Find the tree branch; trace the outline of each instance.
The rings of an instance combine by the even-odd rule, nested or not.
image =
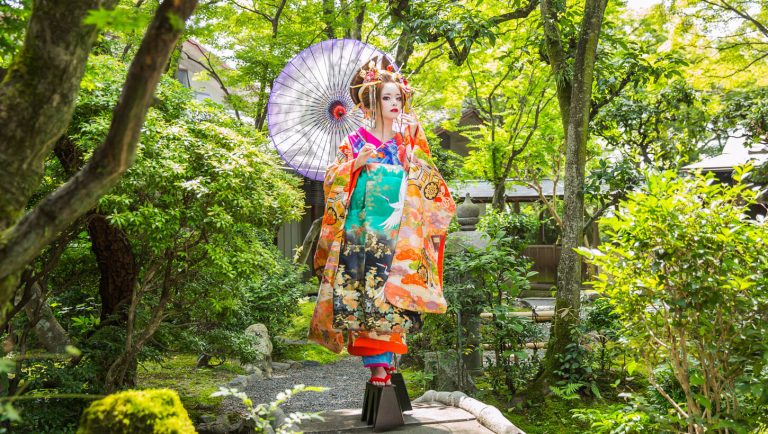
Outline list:
[[[628,71],[617,87],[610,92],[606,97],[598,101],[593,101],[591,107],[589,118],[591,120],[596,116],[601,108],[608,104],[621,94],[623,90],[631,81],[634,75],[634,71]]]
[[[562,43],[562,38],[560,30],[558,26],[559,18],[556,7],[553,3],[553,0],[543,0],[541,3],[541,12],[545,43],[548,57],[548,63],[550,64],[556,84],[557,94],[561,114],[561,118],[564,134],[568,129],[571,94],[571,81],[567,71],[566,53]]]
[[[187,59],[198,65],[211,75],[225,94],[235,112],[236,118],[241,121],[239,110],[232,104],[231,95],[224,83],[222,79],[216,71],[211,60],[210,55],[206,54],[204,50],[198,44],[193,44],[198,50],[203,58],[205,58],[207,64],[205,64],[185,53],[184,53]]]
[[[736,14],[745,20],[753,24],[764,36],[768,37],[768,28],[762,23],[750,15],[748,12],[740,10],[723,0],[720,1],[720,3],[708,0],[704,0],[703,2],[719,8],[730,11]]]
[[[443,54],[442,50],[430,58],[430,54],[435,50],[442,48],[446,44],[445,40],[438,45],[429,49],[429,50],[419,64],[415,69],[411,71],[411,75],[417,75],[423,67],[430,62],[437,59]]]
[[[112,10],[117,0],[92,0],[69,3],[34,0],[27,28],[24,45],[9,68],[0,85],[0,177],[3,181],[0,186],[0,245],[4,240],[3,232],[15,224],[38,186],[43,173],[43,163],[55,141],[63,134],[71,118],[78,90],[83,76],[88,55],[98,32],[94,26],[86,26],[81,23],[91,10],[101,8]]]
[[[113,187],[133,162],[142,124],[157,84],[171,53],[183,29],[179,24],[187,20],[197,4],[197,0],[166,0],[160,6],[129,69],[121,97],[115,109],[110,129],[105,140],[96,150],[90,161],[73,178],[43,199],[39,205],[21,219],[18,224],[3,234],[0,250],[0,279],[16,272],[33,259],[41,249],[49,243],[74,220],[96,205],[100,196]]]

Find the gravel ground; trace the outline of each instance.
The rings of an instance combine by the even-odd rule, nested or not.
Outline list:
[[[268,403],[274,400],[277,394],[298,384],[326,387],[330,389],[320,393],[307,391],[296,395],[280,407],[287,413],[298,411],[305,412],[314,412],[328,410],[361,407],[365,383],[370,375],[370,371],[364,368],[359,357],[347,357],[334,363],[316,366],[305,366],[282,371],[273,371],[273,378],[261,381],[246,388],[245,391],[255,404]],[[221,407],[242,408],[240,403],[232,399],[226,399]]]

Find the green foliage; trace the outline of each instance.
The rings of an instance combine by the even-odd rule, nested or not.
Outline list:
[[[443,148],[440,144],[439,138],[430,132],[428,132],[427,137],[430,144],[430,151],[439,170],[443,178],[447,181],[459,179],[463,176],[463,172],[462,168],[463,164],[463,158],[454,152]]]
[[[496,359],[487,370],[494,388],[506,387],[511,391],[516,390],[532,378],[538,370],[539,358],[535,355],[531,357],[522,349],[525,343],[538,341],[543,337],[539,326],[530,321],[511,315],[514,308],[510,301],[530,285],[528,279],[536,273],[530,271],[530,260],[521,254],[527,244],[526,235],[533,228],[534,220],[525,215],[488,211],[478,225],[488,236],[488,245],[482,249],[467,248],[456,251],[446,256],[444,276],[446,297],[452,317],[444,318],[426,318],[422,335],[429,336],[434,349],[443,349],[456,346],[457,320],[453,315],[460,311],[465,315],[477,315],[482,312],[492,313],[491,323],[481,328],[483,342],[491,342]],[[461,332],[466,337],[466,330]]]
[[[174,318],[160,333],[159,339],[178,351],[196,351],[221,357],[234,357],[244,363],[251,362],[256,355],[251,340],[242,333],[250,324],[259,323],[266,324],[272,337],[279,335],[294,325],[293,321],[300,308],[299,300],[305,295],[311,284],[303,281],[302,269],[297,267],[289,260],[279,257],[279,253],[269,253],[275,265],[271,271],[257,278],[230,281],[223,284],[204,280],[195,284],[195,294],[205,294],[205,302],[193,303],[190,310],[175,312]],[[191,326],[178,330],[174,324],[191,322]],[[211,285],[221,285],[218,292],[211,291]]]
[[[401,360],[402,364],[418,369],[424,369],[424,354],[427,352],[443,350],[447,348],[456,348],[458,327],[456,313],[458,309],[457,305],[451,303],[456,299],[453,295],[459,292],[452,292],[459,287],[455,286],[448,288],[449,284],[447,278],[444,283],[445,295],[449,301],[449,312],[445,314],[422,314],[423,323],[421,330],[408,336],[408,353],[404,354]],[[445,264],[443,269],[447,272],[448,268]],[[467,287],[469,292],[475,289]]]
[[[159,85],[157,96],[144,124],[136,163],[116,187],[103,197],[96,211],[107,216],[112,225],[123,232],[139,269],[134,320],[134,342],[146,330],[160,305],[162,288],[170,295],[163,309],[161,323],[150,339],[132,355],[129,367],[145,361],[163,362],[172,350],[210,352],[222,358],[252,359],[256,354],[242,331],[251,323],[262,322],[274,327],[273,334],[285,328],[299,298],[307,292],[299,269],[283,257],[272,241],[279,225],[300,215],[302,199],[296,178],[286,173],[262,134],[228,117],[221,109],[192,101],[190,91],[166,76]],[[66,432],[77,419],[85,401],[81,399],[63,401],[54,397],[64,394],[98,394],[102,390],[109,367],[126,348],[126,325],[100,321],[99,280],[101,276],[92,252],[87,230],[74,226],[76,234],[47,279],[53,311],[83,354],[75,363],[27,358],[20,373],[25,394],[41,398],[25,400],[19,406],[23,420],[14,426],[34,432]],[[113,57],[93,55],[90,60],[67,137],[85,160],[104,139],[110,123],[113,107],[120,94],[126,66]],[[34,201],[66,180],[69,172],[55,159],[48,160],[44,182]],[[22,331],[27,317],[22,314],[13,320]],[[131,367],[126,382],[134,380]]]
[[[713,182],[712,177],[677,178],[671,173],[649,176],[645,191],[630,194],[614,216],[601,220],[608,240],[599,250],[581,250],[601,271],[595,283],[596,289],[607,294],[622,322],[631,348],[636,356],[644,360],[649,381],[659,392],[665,388],[656,378],[655,366],[667,366],[674,375],[670,376],[682,392],[683,402],[675,402],[688,425],[720,430],[751,424],[766,414],[765,392],[760,384],[765,384],[768,314],[768,262],[765,220],[750,220],[746,213],[758,193],[745,182],[730,186]],[[745,173],[739,170],[735,174],[737,181],[745,179]]]
[[[82,416],[78,434],[98,434],[107,432],[117,434],[141,434],[162,433],[175,434],[196,433],[194,427],[176,392],[166,389],[151,389],[142,391],[130,390],[110,395],[91,404],[85,411]]]
[[[504,414],[513,424],[528,434],[547,434],[578,433],[586,432],[588,427],[587,423],[572,419],[571,411],[575,408],[600,408],[603,404],[599,402],[586,400],[565,400],[552,396],[529,401],[520,407],[508,408]],[[503,402],[496,406],[504,408]],[[494,402],[490,400],[484,402]]]
[[[600,298],[594,301],[587,312],[584,328],[599,345],[599,354],[597,358],[599,362],[599,372],[604,373],[610,368],[609,364],[611,360],[624,352],[623,346],[619,342],[622,326],[620,318],[607,298]]]
[[[42,432],[54,434],[69,434],[75,431],[82,411],[90,404],[93,399],[99,397],[99,388],[95,385],[93,380],[96,375],[96,368],[89,358],[88,363],[82,363],[70,368],[71,358],[60,355],[45,354],[37,350],[29,353],[20,365],[20,371],[14,373],[14,377],[21,379],[19,395],[11,398],[19,417],[10,423],[11,432]]]
[[[31,11],[31,0],[5,0],[0,2],[0,37],[0,68],[7,68],[17,52],[21,47],[24,35],[26,23]]]
[[[604,409],[577,409],[573,410],[573,416],[576,420],[589,423],[589,429],[582,432],[590,434],[650,434],[659,432],[659,427],[651,422],[650,418],[647,413],[630,405],[626,405],[616,404]]]
[[[576,327],[574,330],[574,339],[566,345],[564,349],[555,356],[558,362],[557,368],[554,372],[560,380],[551,389],[556,395],[563,399],[575,399],[578,397],[577,392],[587,393],[593,396],[600,398],[601,394],[599,390],[596,376],[592,366],[591,354],[580,339],[580,331]]]
[[[502,243],[505,247],[520,255],[529,243],[531,232],[537,228],[539,223],[533,215],[508,212],[500,212],[494,209],[489,209],[482,217],[478,223],[477,230],[485,233],[498,243]]]
[[[293,316],[289,317],[289,323],[287,328],[281,335],[289,339],[297,340],[306,338],[308,334],[309,328],[316,304],[308,299],[310,298],[303,298],[298,301],[298,311]]]
[[[95,10],[91,10],[87,17],[83,21],[85,24],[92,25],[101,30],[108,28],[120,32],[136,31],[145,29],[149,24],[147,16],[139,13],[139,9],[135,7],[126,5],[119,5],[117,8],[109,10],[101,8]]]
[[[337,354],[320,345],[312,343],[302,344],[292,343],[286,342],[283,338],[290,340],[305,340],[308,334],[310,324],[314,311],[315,303],[304,298],[294,303],[294,307],[297,311],[293,313],[287,313],[285,317],[280,320],[287,322],[287,327],[281,335],[277,339],[273,339],[273,358],[280,360],[287,360],[300,361],[305,360],[314,361],[324,364],[335,362],[346,356],[346,353]],[[277,332],[272,336],[277,337]]]
[[[162,280],[179,288],[173,303],[168,309],[168,327],[161,327],[157,340],[173,344],[185,343],[191,349],[249,359],[248,345],[239,333],[254,322],[269,323],[275,333],[285,328],[298,299],[305,291],[300,270],[283,258],[272,243],[274,231],[285,221],[299,217],[300,192],[295,178],[282,171],[274,153],[266,147],[263,136],[221,113],[218,108],[195,104],[187,90],[174,80],[162,80],[158,92],[158,102],[148,114],[142,137],[142,146],[137,161],[118,186],[102,198],[99,209],[128,236],[145,278],[144,285],[162,285]],[[101,142],[108,127],[112,106],[119,95],[124,65],[110,57],[92,57],[69,133],[78,148],[87,155]],[[77,323],[87,328],[90,316],[82,316]],[[170,275],[153,271],[159,266],[169,267]],[[192,327],[176,328],[179,323],[191,323]],[[147,308],[151,309],[154,298],[149,295]],[[140,313],[140,319],[149,317]]]
[[[315,361],[324,364],[333,363],[338,361],[345,356],[335,353],[317,344],[287,344],[274,355],[286,360],[303,361],[301,360]]]
[[[278,394],[275,400],[267,404],[259,404],[255,406],[245,393],[240,392],[235,389],[231,389],[222,387],[211,396],[232,396],[241,399],[246,408],[244,417],[246,422],[246,426],[260,433],[269,431],[278,434],[286,434],[299,432],[298,425],[305,420],[324,420],[318,413],[312,413],[294,412],[289,414],[279,425],[275,426],[274,412],[278,409],[280,405],[287,401],[296,394],[307,391],[314,392],[323,392],[329,389],[323,387],[309,386],[299,384]]]
[[[750,178],[751,181],[761,186],[768,186],[768,160],[762,164],[756,167]],[[765,193],[763,193],[763,197],[765,197]]]
[[[736,89],[725,93],[722,98],[720,110],[713,119],[714,128],[721,140],[735,135],[746,136],[748,147],[754,143],[765,143],[768,138],[768,87],[753,87],[755,88]]]
[[[508,393],[513,394],[522,389],[538,376],[541,366],[541,356],[536,349],[530,355],[524,348],[525,343],[540,342],[544,339],[544,333],[541,326],[529,320],[516,317],[509,315],[514,310],[505,305],[491,311],[494,315],[491,324],[483,328],[483,335],[490,338],[496,359],[485,358],[489,365],[486,369],[486,375],[490,384],[495,391],[500,392],[506,389]]]
[[[694,161],[702,151],[700,143],[709,135],[706,128],[709,118],[706,108],[706,96],[681,79],[677,79],[658,89],[648,86],[638,87],[626,92],[601,109],[593,124],[594,134],[604,139],[611,150],[619,151],[623,158],[632,162],[637,166],[651,166],[661,170],[668,169],[678,169],[684,165]]]

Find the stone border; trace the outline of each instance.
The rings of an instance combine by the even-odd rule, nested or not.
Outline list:
[[[503,415],[496,407],[488,405],[471,397],[460,391],[448,392],[440,392],[432,390],[428,390],[421,396],[415,399],[412,403],[425,403],[438,402],[442,404],[460,408],[472,414],[483,426],[497,434],[526,434],[521,430],[514,425],[507,419]]]

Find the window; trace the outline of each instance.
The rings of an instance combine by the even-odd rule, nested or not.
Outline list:
[[[189,77],[189,71],[185,69],[178,69],[176,73],[176,78],[184,87],[189,88],[191,87]]]

